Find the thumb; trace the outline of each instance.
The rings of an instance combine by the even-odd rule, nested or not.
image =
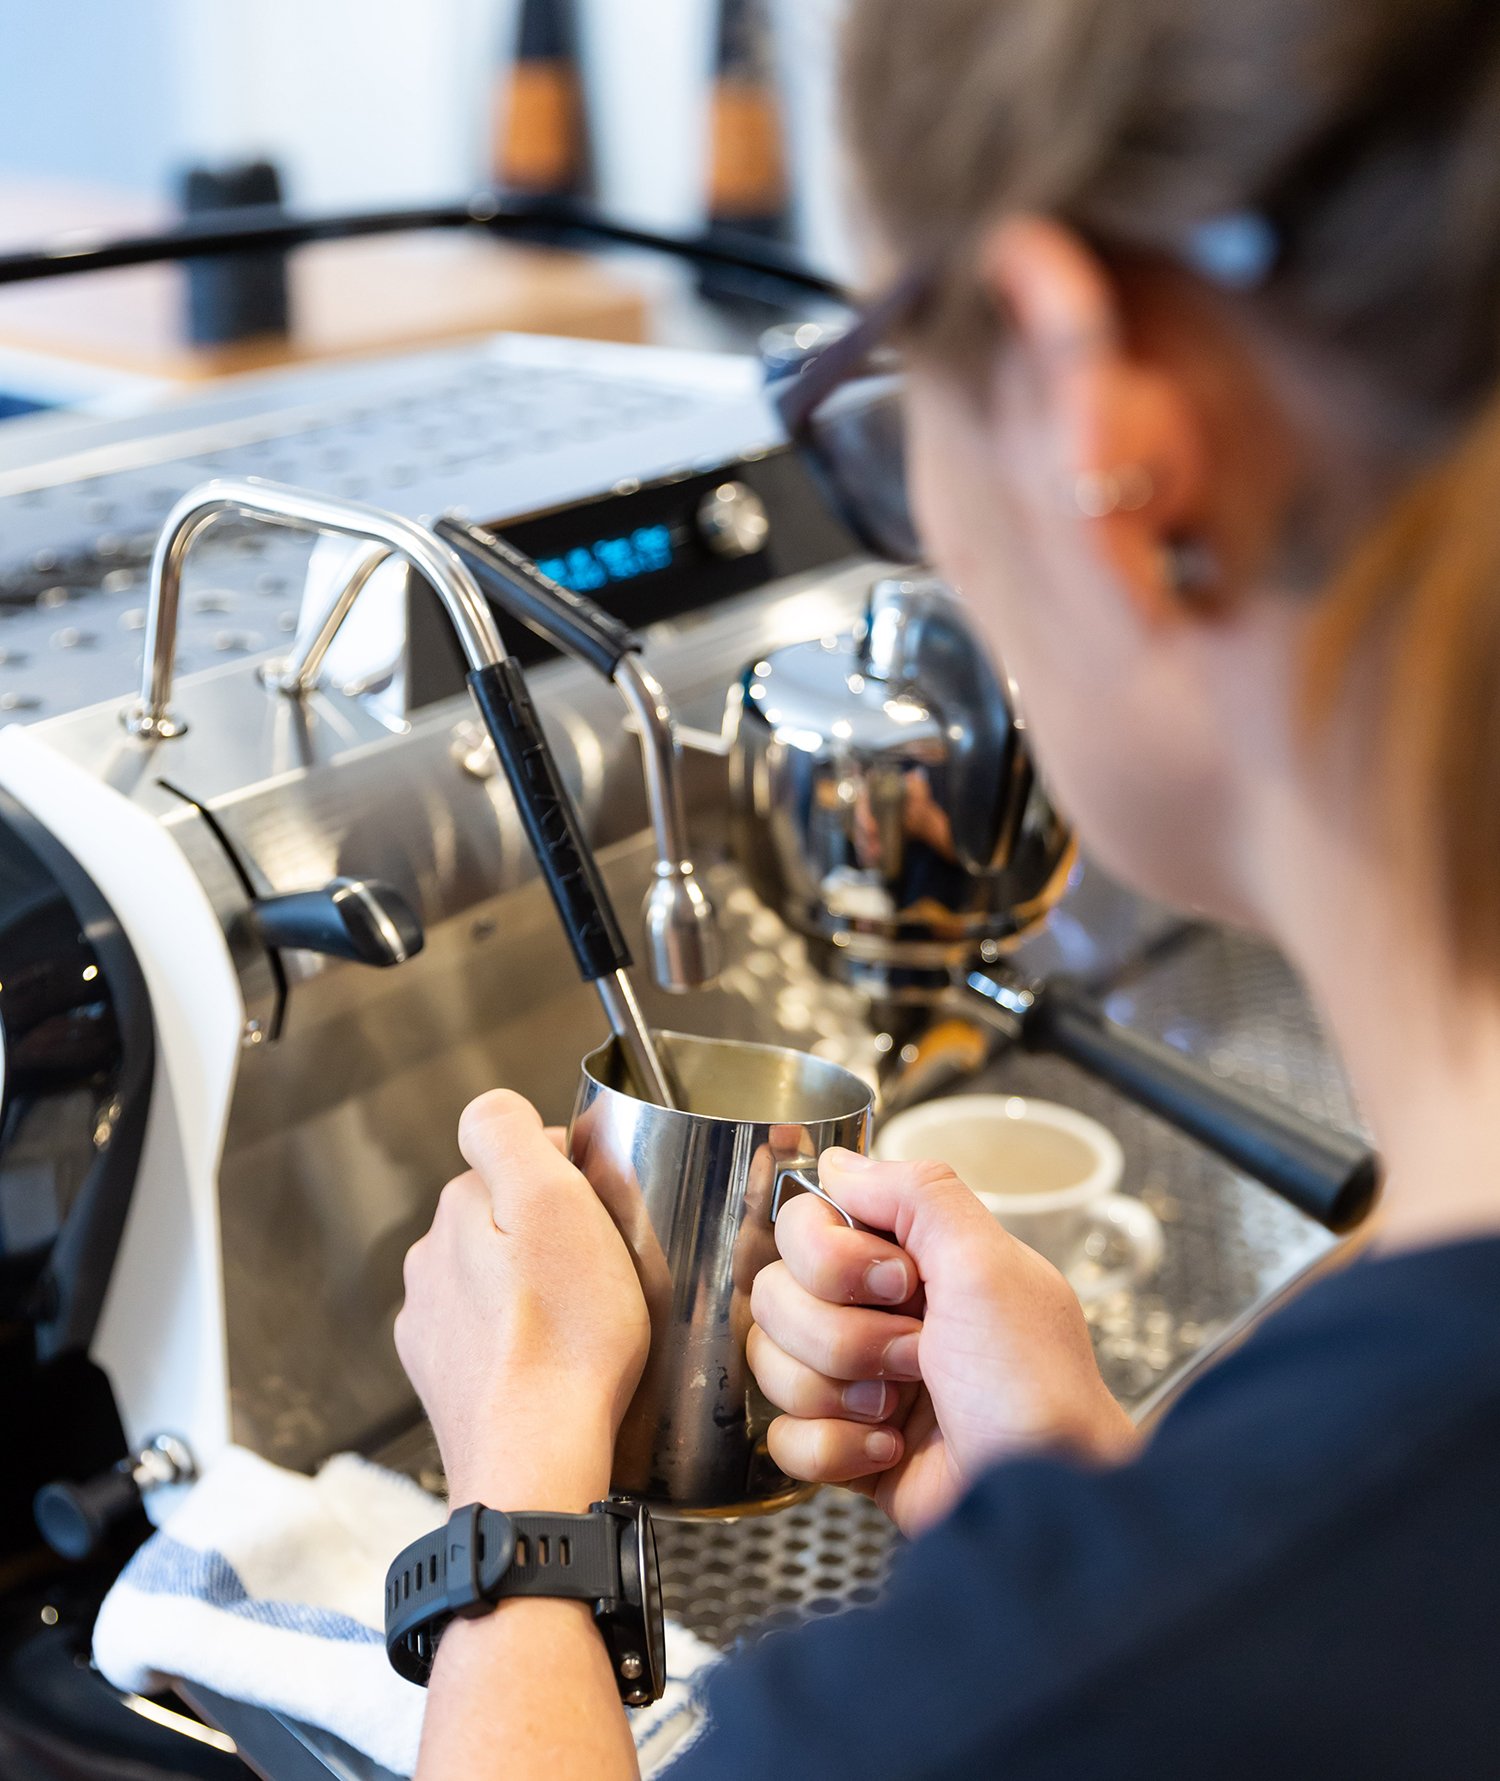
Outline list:
[[[557,1206],[588,1189],[580,1173],[548,1137],[538,1111],[520,1095],[508,1090],[492,1090],[468,1104],[461,1115],[458,1134],[461,1153],[489,1190],[495,1224],[506,1232],[517,1229],[533,1211]]]
[[[949,1257],[967,1247],[971,1233],[991,1230],[993,1222],[982,1203],[948,1165],[934,1160],[880,1160],[836,1147],[824,1152],[819,1159],[819,1182],[840,1207],[876,1231],[886,1232],[915,1260],[925,1280]]]

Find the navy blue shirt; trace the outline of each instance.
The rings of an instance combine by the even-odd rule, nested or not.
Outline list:
[[[1500,1238],[1355,1264],[1312,1287],[1189,1390],[1133,1464],[1107,1471],[1036,1458],[1004,1464],[981,1478],[948,1518],[905,1551],[879,1604],[771,1637],[725,1665],[710,1688],[711,1728],[672,1770],[673,1781],[968,1781],[991,1774],[1006,1781],[1157,1781],[1500,1776]]]

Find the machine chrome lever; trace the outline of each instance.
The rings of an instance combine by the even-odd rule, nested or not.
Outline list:
[[[301,950],[382,968],[402,964],[422,950],[425,938],[420,922],[401,893],[381,882],[340,876],[320,889],[257,898],[248,917],[262,943],[275,950]]]
[[[434,589],[459,639],[469,669],[468,686],[499,754],[532,850],[570,941],[582,977],[594,985],[644,1098],[669,1107],[676,1104],[627,974],[631,959],[601,874],[518,667],[508,656],[488,604],[470,570],[451,548],[418,523],[376,507],[251,478],[223,478],[209,482],[183,496],[170,512],[154,551],[140,699],[122,714],[127,730],[144,741],[162,743],[183,734],[186,725],[170,711],[183,565],[192,544],[208,525],[225,514],[350,538],[405,559]],[[336,597],[313,642],[324,653],[380,560],[373,549],[360,553],[354,574],[359,586]]]

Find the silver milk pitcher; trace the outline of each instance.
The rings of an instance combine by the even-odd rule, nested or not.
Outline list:
[[[867,1150],[874,1092],[863,1080],[838,1065],[792,1049],[661,1032],[654,1035],[669,1075],[680,1091],[681,1109],[667,1109],[636,1098],[613,1039],[586,1056],[568,1138],[569,1154],[605,1202],[631,1249],[651,1314],[650,1356],[617,1442],[613,1487],[667,1514],[725,1516],[768,1511],[806,1493],[768,1457],[765,1434],[774,1414],[750,1375],[746,1358],[751,1286],[758,1271],[777,1256],[772,1222],[784,1198],[798,1191],[818,1192],[817,1159],[830,1146]]]

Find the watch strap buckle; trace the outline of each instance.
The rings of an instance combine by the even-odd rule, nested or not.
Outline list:
[[[515,1531],[508,1515],[473,1502],[452,1512],[443,1531],[444,1560],[442,1580],[446,1595],[444,1606],[449,1614],[466,1615],[484,1611],[492,1604],[494,1592],[512,1564],[516,1544]]]

